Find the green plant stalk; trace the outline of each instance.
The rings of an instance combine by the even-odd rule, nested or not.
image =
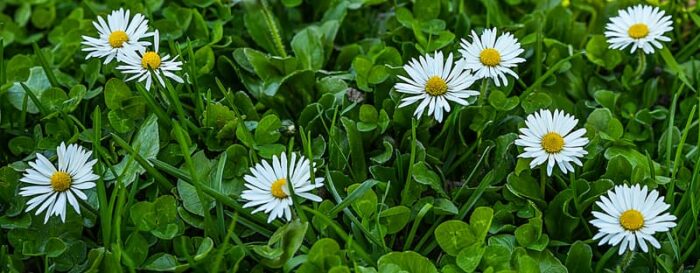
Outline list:
[[[98,201],[100,205],[99,209],[100,219],[100,226],[102,233],[103,246],[108,247],[111,243],[111,221],[112,219],[109,215],[108,204],[105,185],[101,175],[96,184]],[[93,150],[97,151],[100,150],[101,130],[101,110],[98,105],[93,113]],[[99,161],[100,152],[96,152],[92,155]]]
[[[573,172],[569,172],[570,183],[570,187],[573,191],[573,195],[574,205],[579,218],[581,221],[587,233],[588,237],[592,237],[593,235],[583,215],[583,212],[581,208],[581,204],[579,198],[578,193],[576,190],[574,183],[576,178],[575,177],[575,173]],[[544,199],[544,194],[543,197]]]
[[[0,86],[2,86],[6,83],[7,79],[4,56],[4,39],[0,38]]]
[[[548,77],[552,75],[557,71],[558,71],[560,66],[574,58],[578,56],[584,54],[582,53],[584,52],[580,51],[560,60],[552,66],[540,77],[522,93],[521,98],[523,98],[528,94],[534,91],[535,88],[540,86]]]
[[[403,247],[404,252],[405,251],[409,250],[411,246],[418,228],[423,217],[432,209],[432,205],[430,203],[426,203],[417,214]]]
[[[635,253],[636,252],[627,250],[624,255],[617,268],[618,273],[619,272],[623,272],[626,271],[626,270],[634,259]]]
[[[263,12],[265,19],[266,25],[271,36],[273,42],[277,51],[280,57],[286,58],[287,56],[286,50],[284,45],[281,39],[281,35],[277,27],[277,25],[269,8],[268,4],[266,0],[261,0]]]
[[[36,43],[33,43],[32,46],[34,50],[35,54],[38,58],[41,65],[52,87],[60,87],[60,86],[55,75],[53,71],[49,65],[43,53]]]
[[[646,56],[643,52],[643,51],[638,50],[638,64],[637,68],[634,73],[635,76],[639,79],[641,79],[646,69]]]
[[[215,176],[216,190],[223,193],[223,172],[226,164],[227,158],[227,153],[223,152],[219,157]],[[222,236],[226,236],[226,230],[225,219],[223,209],[223,204],[220,202],[216,202],[216,213],[217,227],[218,227],[217,231],[218,235]],[[227,239],[224,237],[220,237],[217,243],[219,243]]]
[[[124,187],[119,182],[116,186],[117,196],[117,201],[115,205],[114,218],[113,222],[114,234],[115,239],[114,244],[116,244],[119,249],[123,249],[123,243],[121,235],[122,219],[124,205],[126,201],[126,191]]]
[[[547,162],[546,164],[546,162],[542,165],[540,165],[540,192],[542,196],[543,200],[545,199],[546,189],[547,176],[546,169],[545,170]]]
[[[258,226],[257,229],[263,230],[270,234],[273,232],[265,227],[270,225],[267,224],[265,218],[248,214],[244,208],[233,199],[222,194],[218,191],[205,185],[202,185],[202,190],[216,200],[238,212],[244,212],[244,215],[249,215]],[[186,183],[193,184],[191,177],[182,171],[156,159],[151,161],[155,167],[186,182]],[[281,224],[272,222],[272,226],[280,228]],[[242,223],[247,218],[239,218]]]
[[[367,263],[371,265],[376,265],[376,260],[372,259],[366,250],[365,250],[357,244],[352,243],[351,238],[344,230],[342,227],[338,226],[338,224],[327,216],[317,211],[307,207],[303,206],[302,208],[310,213],[315,215],[319,220],[324,222],[335,231],[337,235],[341,237],[349,246],[355,250],[362,259]]]
[[[485,190],[490,183],[491,182],[483,178],[476,190],[462,206],[456,219],[464,219],[469,210],[473,207],[477,200]],[[442,223],[446,216],[440,216],[423,235],[414,249],[418,250],[423,248],[423,246],[433,234],[434,231],[440,223]],[[462,186],[458,192],[453,198],[457,198],[461,193],[462,189],[472,180],[473,176],[476,172],[484,158],[486,158],[493,146],[487,146],[482,155],[479,162],[474,167]],[[424,250],[419,253],[429,253],[436,245],[433,240]]]
[[[675,182],[677,173],[682,164],[681,158],[683,147],[687,139],[690,129],[696,110],[697,105],[694,105],[690,113],[684,129],[682,133],[680,141],[677,147],[673,163],[673,166],[671,176],[671,180],[669,188],[670,189],[667,194],[667,200],[671,206],[671,210],[673,210],[675,203],[675,196],[673,192],[675,188]],[[667,139],[673,139],[670,135]]]
[[[198,197],[201,203],[204,217],[205,225],[204,230],[205,236],[211,236],[211,231],[207,228],[214,226],[210,215],[208,206],[205,201],[206,200],[202,188],[203,185],[199,178],[196,174],[195,166],[189,153],[189,147],[185,138],[183,134],[184,134],[182,127],[180,126],[178,122],[173,122],[175,137],[180,146],[182,155],[184,156],[185,163],[189,171]]]
[[[241,242],[239,237],[233,232],[235,228],[238,217],[238,213],[235,213],[228,228],[225,236],[223,240],[220,248],[214,260],[211,272],[219,272],[219,268],[224,256],[226,250],[228,250],[229,240],[227,239],[233,237],[238,245],[243,245],[242,240]]]
[[[672,134],[674,125],[676,108],[678,99],[680,95],[683,91],[685,85],[681,84],[678,90],[675,94],[672,101],[670,113],[670,116],[668,120],[668,127],[666,135],[667,137],[665,154],[666,160],[667,174],[669,177],[672,176],[673,168],[671,161],[672,140],[673,140]],[[666,200],[673,206],[674,202],[675,182],[671,180],[667,193]]]
[[[136,89],[142,96],[155,114],[158,118],[158,120],[164,123],[170,127],[172,126],[171,121],[168,114],[157,104],[154,98],[150,92],[146,90],[142,85],[136,83]]]
[[[187,41],[187,52],[189,59],[187,63],[189,64],[188,69],[189,69],[192,81],[192,89],[194,90],[194,94],[195,109],[197,116],[202,116],[204,109],[204,103],[203,103],[198,82],[198,77],[199,77],[196,64],[196,60],[191,41],[188,36]],[[182,56],[182,53],[179,54]]]
[[[536,36],[535,63],[534,61],[535,69],[535,78],[539,78],[542,76],[542,72],[543,52],[543,26],[546,24],[543,22],[538,25]],[[537,17],[544,17],[541,13],[537,13]],[[543,21],[546,21],[546,17],[545,17]]]
[[[153,176],[157,183],[158,183],[167,190],[171,190],[174,186],[170,181],[157,170],[152,166],[139,154],[134,151],[129,144],[116,134],[112,133],[111,136],[115,143],[121,147],[129,153],[149,174]]]
[[[24,84],[26,83],[20,83],[25,92],[36,106],[40,110],[38,111],[44,116],[48,114],[48,110],[41,103],[38,98],[29,87]]]
[[[409,200],[407,200],[408,196],[409,196],[408,191],[412,190],[411,186],[413,178],[412,177],[412,170],[415,163],[417,139],[416,138],[416,129],[418,121],[414,118],[412,118],[411,135],[411,150],[408,169],[406,177],[406,181],[404,187],[404,189],[401,194],[402,204],[406,204]]]
[[[358,227],[365,237],[374,243],[374,244],[383,248],[384,252],[391,251],[386,246],[385,242],[380,239],[375,237],[357,218],[347,206],[344,201],[341,197],[337,191],[334,183],[329,171],[328,167],[326,165],[326,180],[329,185],[328,189],[338,205],[337,205],[327,214],[333,216],[341,211]],[[375,183],[371,183],[369,187],[376,185],[376,181]],[[360,190],[359,188],[352,192],[359,191]]]

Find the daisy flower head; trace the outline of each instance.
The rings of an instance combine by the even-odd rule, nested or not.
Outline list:
[[[80,207],[77,199],[86,200],[87,196],[83,191],[96,187],[95,181],[100,177],[93,173],[92,168],[96,163],[96,159],[89,161],[92,152],[76,144],[66,145],[62,143],[57,148],[58,165],[57,169],[46,157],[39,153],[36,154],[36,161],[27,163],[32,167],[27,169],[20,181],[32,185],[21,188],[19,194],[26,197],[33,197],[27,201],[27,212],[37,208],[36,215],[46,211],[44,223],[53,215],[58,215],[65,223],[67,203],[80,215]]]
[[[637,49],[641,49],[645,54],[649,54],[655,51],[654,47],[661,49],[663,46],[660,42],[667,42],[672,40],[668,37],[662,35],[673,29],[670,15],[665,16],[665,12],[657,7],[642,5],[638,5],[620,11],[618,16],[611,18],[607,25],[605,34],[611,49],[624,49],[631,45],[631,53],[634,53]]]
[[[324,179],[317,177],[313,183],[310,180],[310,161],[303,156],[297,157],[296,153],[291,153],[291,160],[288,161],[286,153],[283,153],[279,156],[273,156],[271,165],[267,160],[257,164],[249,170],[253,174],[244,176],[246,190],[244,190],[240,196],[248,202],[242,207],[258,207],[251,213],[263,212],[269,214],[268,219],[268,223],[278,218],[284,218],[288,221],[292,219],[291,206],[293,205],[292,194],[293,189],[293,194],[315,202],[320,202],[323,200],[318,196],[309,192],[312,190],[322,187]]]
[[[148,31],[148,20],[141,14],[137,13],[132,19],[130,16],[130,11],[122,9],[112,11],[107,17],[107,22],[99,15],[97,22],[93,21],[93,24],[97,30],[99,35],[97,38],[86,36],[82,36],[83,51],[89,52],[85,59],[96,57],[101,58],[105,57],[104,64],[111,62],[113,59],[118,58],[125,53],[143,49],[152,43],[139,40],[154,34]]]
[[[592,213],[595,218],[589,222],[600,230],[594,235],[593,240],[600,239],[599,244],[620,245],[618,254],[622,254],[627,249],[633,252],[638,244],[644,253],[648,251],[647,242],[656,248],[660,248],[660,243],[652,236],[657,232],[665,232],[676,226],[676,217],[665,211],[671,206],[664,202],[664,198],[659,196],[659,192],[655,190],[649,191],[646,186],[641,188],[637,185],[632,186],[622,185],[608,191],[607,196],[601,195],[600,200],[596,202],[597,206],[604,211],[593,211]]]
[[[163,77],[167,77],[180,83],[184,82],[182,78],[177,75],[173,72],[181,70],[182,62],[176,60],[178,56],[172,57],[168,54],[161,56],[159,52],[159,32],[156,30],[154,34],[154,51],[149,51],[144,48],[138,51],[133,51],[126,54],[119,60],[125,63],[116,67],[126,74],[133,75],[125,80],[128,81],[136,79],[139,83],[145,80],[147,90],[150,90],[153,80],[150,70],[154,74],[161,86],[166,86]]]
[[[547,109],[543,109],[538,112],[528,115],[525,122],[528,127],[519,129],[521,133],[515,143],[516,145],[524,147],[524,152],[518,156],[524,158],[532,158],[530,165],[531,169],[547,161],[547,175],[551,177],[554,165],[558,165],[560,170],[565,174],[569,171],[574,171],[571,161],[582,167],[580,158],[588,153],[583,147],[590,141],[582,135],[586,134],[586,129],[582,128],[572,132],[572,131],[579,121],[572,115],[567,114],[560,110],[555,110],[554,113]]]
[[[497,28],[483,30],[482,36],[478,36],[474,30],[471,34],[472,43],[462,39],[460,52],[466,63],[465,68],[472,70],[477,78],[492,78],[496,86],[508,85],[507,73],[518,79],[518,75],[511,69],[526,60],[518,56],[524,52],[518,40],[512,34],[507,32],[497,37]]]
[[[432,56],[428,55],[413,59],[403,67],[409,77],[398,76],[403,82],[398,83],[394,86],[397,92],[408,94],[409,96],[403,98],[399,108],[413,104],[420,101],[414,113],[415,117],[421,117],[425,110],[428,109],[428,115],[433,115],[438,122],[442,122],[444,113],[449,113],[451,109],[449,101],[452,101],[462,105],[469,105],[468,98],[479,95],[479,92],[468,89],[476,79],[469,72],[464,69],[464,63],[460,61],[453,63],[453,56],[450,52],[446,61],[442,52],[437,52]]]

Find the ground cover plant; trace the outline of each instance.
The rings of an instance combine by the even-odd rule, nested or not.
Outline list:
[[[699,17],[697,1],[511,0],[223,0],[4,0],[0,8],[0,272],[476,272],[700,272],[699,224],[700,104]]]

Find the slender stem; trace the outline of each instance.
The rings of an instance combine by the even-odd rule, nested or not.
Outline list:
[[[617,268],[618,272],[624,272],[629,266],[633,260],[634,258],[635,252],[633,251],[628,251],[630,250],[626,251],[626,252]]]
[[[547,174],[546,173],[546,166],[544,165],[543,164],[540,168],[540,191],[543,199],[545,199],[546,187]]]

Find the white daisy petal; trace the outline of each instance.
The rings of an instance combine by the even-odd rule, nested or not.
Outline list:
[[[623,254],[626,250],[635,251],[638,245],[643,252],[648,252],[649,245],[660,249],[660,244],[652,235],[657,232],[664,232],[675,226],[676,217],[665,211],[671,206],[663,202],[663,197],[659,197],[659,193],[655,190],[648,191],[646,187],[642,188],[637,185],[632,186],[622,185],[609,190],[606,196],[601,196],[600,201],[595,203],[604,211],[592,211],[594,219],[589,222],[599,229],[593,240],[601,239],[600,244],[608,243],[613,246],[619,245],[618,254]],[[650,211],[658,211],[659,216],[649,215]],[[654,204],[652,208],[648,206]]]
[[[663,35],[664,33],[673,30],[671,16],[665,16],[665,11],[646,5],[638,5],[620,11],[618,16],[611,18],[609,22],[606,26],[605,36],[607,37],[610,48],[623,50],[632,44],[630,53],[634,53],[637,49],[641,49],[646,54],[654,53],[655,47],[660,49],[663,45],[659,41],[667,42],[671,39]]]
[[[585,129],[580,129],[567,135],[576,125],[577,121],[573,116],[556,109],[554,113],[546,109],[543,109],[538,112],[528,115],[525,122],[528,128],[521,128],[519,137],[515,142],[516,145],[523,147],[524,151],[519,157],[533,159],[530,164],[531,168],[547,162],[547,173],[550,177],[556,165],[564,174],[574,171],[571,161],[578,165],[582,165],[579,158],[588,153],[580,147],[588,143],[588,139],[583,136]]]
[[[518,56],[524,52],[516,38],[510,33],[504,33],[497,37],[497,28],[483,30],[482,36],[478,36],[473,30],[471,35],[472,41],[471,43],[464,39],[462,40],[460,52],[466,65],[466,69],[472,70],[475,74],[477,78],[491,78],[494,82],[496,86],[508,85],[507,73],[517,79],[518,75],[511,68],[516,67],[518,63],[522,63],[526,60]]]
[[[164,76],[180,83],[185,81],[173,72],[181,70],[182,62],[176,60],[178,56],[171,59],[168,55],[161,56],[159,52],[159,33],[157,30],[152,34],[155,46],[153,50],[146,50],[144,46],[137,50],[133,50],[121,53],[120,60],[123,64],[116,67],[123,73],[129,75],[126,81],[135,80],[139,82],[145,82],[145,88],[149,91],[154,81],[163,86],[165,86]],[[155,81],[153,78],[155,74]]]
[[[395,90],[400,93],[408,94],[409,96],[402,99],[399,108],[418,103],[413,115],[420,118],[427,108],[427,114],[434,117],[436,121],[441,122],[446,115],[452,110],[448,101],[453,101],[462,105],[469,105],[465,99],[473,96],[477,96],[479,92],[467,89],[477,80],[469,71],[465,71],[465,63],[462,61],[453,62],[454,56],[450,53],[445,60],[443,52],[436,52],[433,56],[427,55],[412,59],[403,67],[409,77],[399,75],[398,78],[403,81],[398,83],[394,86]]]
[[[148,42],[139,41],[140,39],[153,35],[146,32],[148,28],[148,22],[142,14],[135,14],[132,21],[130,19],[130,10],[119,9],[113,11],[107,17],[106,21],[99,15],[97,21],[93,21],[93,25],[100,36],[96,38],[87,36],[83,36],[82,43],[85,47],[81,50],[90,52],[85,59],[94,58],[105,58],[105,64],[110,62],[129,52],[142,50],[146,46],[151,44]]]
[[[66,145],[62,143],[57,147],[58,169],[46,158],[37,153],[37,160],[28,164],[33,168],[27,169],[20,181],[31,185],[20,189],[20,196],[34,196],[26,202],[27,206],[26,212],[38,208],[34,214],[41,214],[45,209],[45,224],[52,215],[58,216],[65,223],[67,205],[70,204],[79,215],[80,213],[79,204],[74,194],[84,201],[88,197],[80,191],[96,187],[95,181],[100,177],[93,173],[92,167],[96,164],[96,160],[88,161],[92,152],[76,144]]]
[[[307,192],[323,185],[323,177],[316,177],[315,184],[310,181],[310,161],[303,156],[292,153],[289,161],[285,152],[281,154],[273,156],[271,163],[267,161],[258,164],[250,169],[251,175],[244,175],[245,187],[249,189],[244,191],[239,197],[245,201],[244,208],[257,207],[250,213],[254,213],[262,212],[268,214],[267,221],[271,222],[278,218],[290,221],[292,217],[291,207],[293,203],[290,194],[292,192],[289,187],[294,187],[293,190],[295,194],[303,198],[316,202],[321,202],[322,200],[319,196]]]

